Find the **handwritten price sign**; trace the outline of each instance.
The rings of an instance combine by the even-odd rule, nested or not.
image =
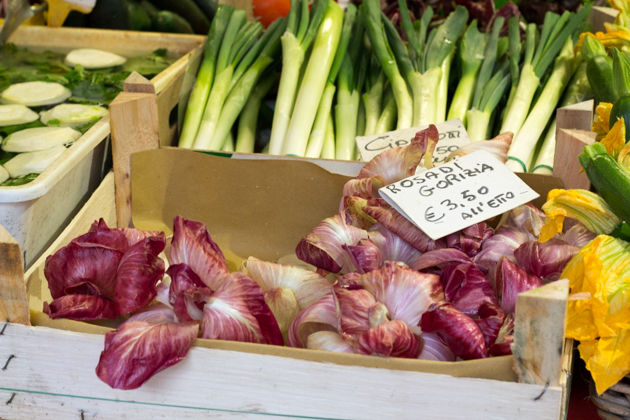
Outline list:
[[[360,137],[356,137],[356,141],[358,149],[361,155],[361,160],[366,162],[372,159],[385,150],[397,147],[406,146],[411,143],[417,132],[429,127],[427,126],[420,126],[407,129],[394,131],[377,135]],[[459,118],[436,125],[440,135],[438,144],[433,156],[433,161],[434,165],[443,163],[450,153],[462,146],[470,143],[467,133]]]
[[[380,195],[391,205],[409,220],[435,240],[479,222],[484,221],[537,198],[539,195],[503,164],[489,153],[484,151],[479,151],[379,189]]]

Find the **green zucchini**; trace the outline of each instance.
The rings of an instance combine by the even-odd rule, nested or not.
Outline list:
[[[204,13],[209,20],[213,19],[216,13],[216,11],[218,7],[218,1],[216,0],[194,0],[197,5]]]
[[[138,4],[147,14],[151,21],[154,17],[159,11],[159,9],[157,8],[151,3],[147,0],[141,0]]]
[[[630,139],[630,127],[628,127],[630,124],[630,96],[626,96],[618,99],[614,102],[611,112],[609,122],[610,125],[609,130],[619,118],[624,118],[624,123],[626,127],[626,133],[625,138],[626,144]]]
[[[134,1],[128,1],[128,9],[131,27],[132,30],[139,31],[146,31],[150,30],[151,26],[151,19],[148,14],[146,10],[140,6],[140,4]]]
[[[579,160],[593,186],[597,189],[598,194],[603,198],[617,216],[623,221],[630,222],[630,173],[626,172],[611,156],[607,154],[605,146],[600,143],[595,144],[584,147],[583,151],[579,156]]]
[[[131,30],[131,23],[126,0],[108,0],[106,1],[97,1],[92,11],[88,16],[89,27],[96,28],[122,30]]]
[[[598,101],[612,103],[617,99],[613,86],[612,58],[605,56],[595,56],[588,61],[587,66],[587,76],[592,89],[593,90]]]
[[[175,13],[187,21],[193,29],[195,33],[205,35],[208,33],[210,26],[210,21],[193,0],[149,0],[154,6],[163,11],[169,11]]]
[[[177,14],[169,11],[159,11],[152,20],[151,30],[155,32],[178,33],[186,33],[193,34],[194,32],[191,26],[187,21]]]

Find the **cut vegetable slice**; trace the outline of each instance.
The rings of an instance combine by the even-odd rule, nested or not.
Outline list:
[[[39,118],[38,114],[27,107],[23,105],[0,105],[0,127],[29,123],[34,121]]]
[[[65,147],[61,145],[44,150],[35,152],[23,153],[18,155],[6,163],[4,167],[9,173],[9,175],[13,178],[34,173],[41,173],[45,170],[58,158],[66,151]]]
[[[9,179],[9,175],[8,171],[1,166],[0,167],[0,184],[4,182],[8,179]]]
[[[77,128],[85,124],[93,122],[103,117],[108,112],[105,108],[98,106],[92,106],[76,104],[61,104],[41,114],[41,121],[45,124],[51,126],[66,127]]]
[[[95,49],[77,49],[72,51],[66,56],[65,61],[66,64],[72,67],[80,65],[85,69],[100,69],[113,67],[124,64],[127,60],[126,58],[116,54],[101,50]]]
[[[19,153],[26,152],[32,152],[44,150],[54,147],[68,145],[74,143],[81,135],[81,133],[71,128],[65,127],[41,127],[22,130],[12,134],[5,138],[2,144],[2,149],[7,152],[15,152]]]
[[[55,83],[36,81],[38,82],[29,82],[14,84],[8,87],[1,95],[2,102],[8,104],[19,104],[27,106],[33,106],[52,105],[63,102],[71,96],[72,92],[59,83]]]

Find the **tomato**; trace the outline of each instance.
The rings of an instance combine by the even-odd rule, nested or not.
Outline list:
[[[253,11],[255,16],[259,18],[261,23],[266,27],[267,27],[275,20],[280,17],[285,17],[290,10],[290,0],[253,0]]]

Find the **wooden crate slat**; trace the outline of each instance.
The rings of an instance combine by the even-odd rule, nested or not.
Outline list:
[[[562,388],[550,386],[541,398],[535,400],[542,392],[542,386],[479,379],[461,378],[440,375],[328,364],[224,350],[193,348],[184,361],[158,374],[137,390],[129,391],[113,390],[96,378],[94,371],[103,347],[103,336],[10,324],[0,341],[0,361],[5,361],[12,353],[16,356],[5,370],[0,372],[1,392],[16,392],[16,399],[34,410],[39,404],[43,407],[34,418],[41,418],[47,405],[64,403],[68,412],[77,414],[79,410],[89,408],[92,414],[87,418],[114,419],[124,412],[128,418],[147,418],[153,404],[165,410],[164,405],[182,407],[175,418],[207,418],[207,409],[233,416],[228,418],[252,419],[256,413],[287,418],[358,419],[414,419],[423,418],[435,420],[476,419],[559,419]],[[38,403],[38,393],[45,393],[48,403]],[[6,416],[6,405],[0,403],[0,416]],[[99,400],[98,405],[87,404],[90,399]],[[102,401],[107,403],[97,413]],[[54,401],[56,395],[63,400]]]

